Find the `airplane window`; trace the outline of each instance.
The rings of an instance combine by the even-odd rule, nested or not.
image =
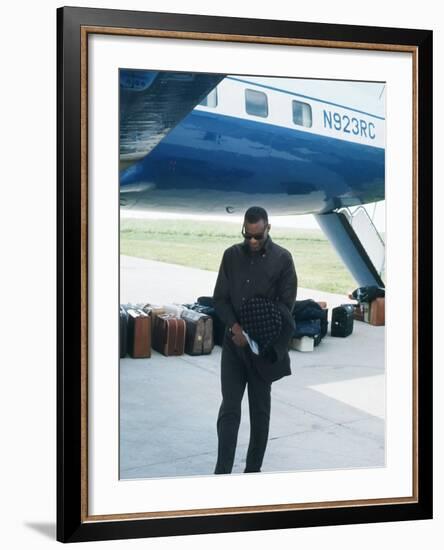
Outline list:
[[[293,112],[293,122],[297,125],[308,127],[312,127],[312,110],[309,104],[298,101],[292,100]]]
[[[213,108],[217,107],[218,101],[217,88],[216,86],[200,103],[200,105]]]
[[[246,113],[257,116],[266,117],[268,116],[268,103],[266,94],[262,92],[249,89],[245,89],[245,97]]]

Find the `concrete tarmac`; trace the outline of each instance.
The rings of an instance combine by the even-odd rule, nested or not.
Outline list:
[[[328,334],[313,352],[290,351],[292,375],[273,383],[270,432],[262,472],[385,467],[385,398],[384,329],[355,321],[353,334],[346,338],[333,338]],[[120,359],[120,478],[125,479],[213,475],[217,451],[216,421],[221,399],[220,386],[220,347],[216,345],[211,355],[197,356],[165,357],[154,350],[150,359]],[[121,303],[149,302],[154,304],[194,302],[198,296],[212,295],[217,273],[129,257],[121,256]],[[249,436],[248,397],[246,391],[242,407],[242,418],[233,473],[243,473]],[[350,301],[346,297],[299,288],[298,299],[310,298],[327,301],[329,310],[336,305]]]

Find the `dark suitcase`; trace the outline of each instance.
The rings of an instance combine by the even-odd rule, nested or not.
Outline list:
[[[211,317],[213,322],[213,340],[214,344],[222,346],[223,342],[225,329],[225,325],[219,317],[215,309],[212,305],[205,305],[200,302],[201,299],[207,304],[213,304],[213,299],[209,297],[200,297],[196,303],[190,304],[184,304],[186,308],[196,312],[202,313]]]
[[[214,302],[213,297],[207,297],[203,296],[198,298],[195,310],[208,315],[212,318],[213,322],[213,334],[214,344],[221,346],[223,345],[224,336],[225,330],[225,324],[219,316],[216,311],[214,307]]]
[[[155,317],[155,325],[153,333],[153,348],[159,352],[166,356],[178,356],[184,354],[186,331],[186,325],[184,320],[167,314],[162,314]]]
[[[320,339],[321,339],[326,336],[326,335],[328,331],[328,310],[326,302],[318,302],[318,305],[322,308],[321,311],[322,317],[320,317],[321,329]],[[315,347],[319,343],[315,340]]]
[[[121,359],[127,355],[127,333],[128,315],[126,309],[120,305],[119,311],[120,310],[119,336],[119,353]]]
[[[194,311],[185,308],[180,317],[185,321],[186,325],[185,352],[190,355],[196,355],[211,354],[213,347],[213,321],[210,316]]]
[[[149,358],[151,355],[151,319],[149,315],[140,309],[127,309],[128,319],[128,352],[132,358]]]
[[[339,306],[332,309],[331,330],[331,336],[338,337],[347,337],[353,332],[354,308],[353,304],[344,304]]]

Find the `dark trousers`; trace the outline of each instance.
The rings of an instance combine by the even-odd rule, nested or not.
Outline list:
[[[265,381],[260,377],[251,360],[251,352],[249,347],[240,348],[233,343],[230,337],[226,334],[222,350],[221,373],[222,402],[219,412],[217,422],[218,446],[218,455],[215,474],[226,474],[231,473],[234,460],[241,417],[241,404],[245,389],[248,384],[248,391],[250,426],[250,439],[247,455],[245,472],[260,472],[268,439],[270,417],[271,395],[271,383]]]

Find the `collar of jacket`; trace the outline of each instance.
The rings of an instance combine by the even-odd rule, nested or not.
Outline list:
[[[263,246],[259,252],[261,256],[268,252],[272,244],[272,240],[270,236],[268,235],[266,240]],[[256,253],[252,252],[251,251],[247,242],[243,241],[242,246],[245,252],[251,255]]]

